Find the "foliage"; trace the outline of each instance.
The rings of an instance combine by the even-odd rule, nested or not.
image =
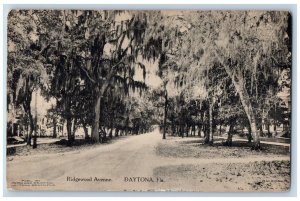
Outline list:
[[[33,91],[39,88],[47,100],[55,100],[55,114],[66,121],[69,142],[72,143],[77,127],[92,128],[91,139],[96,142],[100,141],[100,133],[110,134],[129,133],[135,134],[149,131],[152,125],[164,122],[164,128],[173,135],[188,136],[198,130],[198,134],[204,133],[210,143],[213,143],[213,135],[217,125],[233,127],[237,124],[247,128],[252,134],[255,148],[259,148],[259,131],[262,132],[262,124],[286,124],[289,120],[288,97],[279,96],[279,94],[290,94],[291,40],[291,17],[288,12],[270,11],[174,11],[170,12],[160,11],[127,11],[22,10],[11,12],[9,16],[8,37],[8,103],[18,107],[22,105],[30,123],[31,133],[34,127],[30,105]],[[148,62],[157,62],[158,68],[155,76],[159,76],[163,84],[156,90],[146,85],[146,78],[149,72]]]

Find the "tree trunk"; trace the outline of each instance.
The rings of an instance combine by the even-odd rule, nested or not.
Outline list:
[[[109,134],[109,138],[112,139],[113,137],[112,132],[113,134],[113,128],[111,128]],[[126,134],[127,136],[127,133]]]
[[[207,111],[205,111],[203,115],[203,124],[202,128],[204,135],[204,143],[207,144],[208,144],[209,140],[209,135],[207,127],[208,127],[208,122],[209,122],[207,118]]]
[[[57,125],[56,120],[57,119],[53,118],[53,136],[51,137],[56,138],[57,138],[56,127],[56,123]]]
[[[100,139],[99,141],[99,127],[100,115],[101,107],[100,109],[101,103],[101,94],[99,90],[98,95],[95,103],[94,110],[94,117],[92,125],[91,141],[92,140],[94,142],[99,143]]]
[[[167,111],[168,97],[167,91],[165,88],[165,98],[164,113],[164,123],[163,134],[163,138],[161,139],[166,139],[166,133],[167,119]]]
[[[88,140],[89,138],[88,131],[88,127],[87,129],[86,124],[83,124],[83,128],[85,135],[85,139]]]
[[[68,96],[67,94],[66,99],[64,103],[65,111],[65,118],[67,123],[66,127],[67,125],[67,135],[68,141],[67,145],[70,146],[71,146],[73,142],[72,133],[72,123],[71,106],[71,98],[69,94]]]
[[[61,131],[63,137],[64,135],[64,126],[65,122],[64,120],[62,126]]]
[[[175,131],[176,133],[174,124],[174,120],[172,117],[171,122],[171,131],[172,129],[171,133],[172,131],[172,136],[175,136]]]
[[[72,145],[73,141],[72,140],[72,122],[71,118],[69,118],[65,121],[67,121],[67,130],[68,142],[68,146]]]
[[[234,127],[232,122],[231,121],[228,133],[228,135],[226,143],[227,146],[232,146],[232,142],[233,132],[233,127]]]
[[[107,141],[107,137],[106,139],[107,135],[107,132],[105,128],[103,126],[102,132],[103,130],[103,140],[101,141],[106,142]]]
[[[198,136],[201,137],[201,131],[202,127],[201,124],[198,124]]]
[[[277,125],[275,120],[274,125],[274,136],[278,135],[277,134]]]
[[[31,112],[30,104],[31,100],[30,102],[28,101],[27,101],[23,103],[23,107],[25,112],[28,116],[29,120],[29,131],[27,136],[26,137],[26,141],[27,145],[31,145],[32,134],[34,130],[34,123],[33,118]],[[13,123],[12,126],[14,126]]]
[[[211,102],[209,105],[209,144],[212,145],[213,143],[213,114],[211,113],[213,113],[212,109],[213,111],[213,105]]]
[[[77,126],[77,118],[74,118],[73,123],[72,136],[71,134],[72,142],[76,141],[75,140],[75,135],[77,127],[76,124]]]
[[[194,138],[196,135],[196,127],[194,123],[192,128],[193,134]]]
[[[259,126],[259,132],[260,136],[264,136],[263,129],[263,123],[260,123]]]
[[[253,111],[252,105],[250,100],[250,96],[245,88],[243,76],[241,71],[237,71],[236,73],[233,73],[229,66],[225,65],[224,66],[225,70],[228,75],[233,83],[237,93],[238,93],[243,107],[248,119],[250,126],[253,138],[253,146],[252,148],[256,150],[261,148],[260,147],[260,143],[259,134],[257,127],[256,119],[255,115]]]
[[[257,129],[256,120],[256,118],[252,108],[252,104],[251,104],[249,99],[242,95],[240,95],[240,98],[243,104],[244,109],[246,113],[250,124],[251,132],[253,140],[253,149],[258,150],[256,149],[260,149],[260,146],[259,133]],[[248,101],[246,100],[247,98],[248,100]],[[247,101],[248,103],[248,104],[246,103]]]
[[[204,143],[207,144],[209,143],[209,132],[207,123],[205,123],[203,127],[204,137]]]
[[[248,139],[248,143],[251,143],[252,139],[252,135],[251,132],[252,134],[251,129],[250,123],[248,123],[248,133],[247,137]]]
[[[184,125],[180,125],[180,133],[182,138],[184,138]]]
[[[213,119],[212,114],[213,104],[211,103],[209,103],[208,118],[208,125],[205,125],[205,131],[206,129],[205,135],[205,139],[204,143],[207,144],[208,144],[212,145],[213,143]]]
[[[29,116],[30,128],[29,133],[26,140],[27,144],[27,145],[31,145],[32,133],[33,135],[34,128],[35,126],[34,125],[33,118],[31,112],[29,112],[28,115]]]
[[[12,119],[11,126],[12,124],[11,129],[11,136],[14,136],[14,127],[15,115],[15,111],[14,107],[15,109],[14,102],[12,101],[12,108],[11,112],[12,116]],[[11,101],[12,99],[13,101],[13,96],[11,93]],[[27,135],[28,137],[28,134]]]
[[[27,125],[25,126],[26,132],[26,133],[25,137],[29,135],[29,126]]]
[[[250,123],[251,132],[253,140],[253,149],[257,150],[260,149],[260,146],[259,133],[257,129],[256,123],[256,119],[252,108],[252,104],[250,102],[250,100],[248,105],[244,105],[245,111],[247,111],[246,113],[249,121]]]
[[[186,130],[185,128],[186,136],[187,138],[189,135],[189,127],[190,126],[186,125]]]

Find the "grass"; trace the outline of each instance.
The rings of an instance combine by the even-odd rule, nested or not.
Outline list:
[[[72,146],[67,146],[67,140],[63,139],[59,141],[53,143],[43,144],[39,144],[36,149],[33,149],[32,146],[26,146],[28,145],[23,146],[13,147],[7,148],[7,156],[29,156],[42,154],[61,153],[74,151],[79,150],[91,149],[96,147],[99,146],[103,146],[114,143],[115,142],[122,139],[127,138],[124,136],[119,136],[119,137],[109,140],[104,143],[100,144],[101,143],[92,143],[88,140],[82,139],[77,139],[73,142]]]
[[[216,141],[213,146],[203,144],[203,139],[196,138],[182,141],[178,138],[170,138],[169,136],[169,140],[161,142],[156,148],[156,154],[165,157],[174,157],[185,158],[189,157],[200,158],[217,158],[240,157],[253,156],[280,155],[284,156],[285,155],[289,155],[289,147],[285,147],[276,145],[262,144],[262,149],[259,151],[251,150],[251,146],[247,142],[241,141],[234,141],[231,147],[225,146],[222,141]]]
[[[168,157],[176,160],[178,158],[188,158],[195,159],[195,163],[176,164],[172,165],[160,166],[154,169],[154,176],[164,178],[170,184],[167,188],[180,190],[189,188],[192,191],[215,192],[228,191],[232,192],[241,191],[251,191],[270,192],[287,191],[290,186],[290,160],[282,161],[274,157],[280,156],[289,156],[290,152],[288,147],[280,146],[276,145],[262,144],[262,149],[258,151],[251,150],[251,145],[243,141],[234,141],[231,147],[225,146],[222,140],[216,140],[213,146],[203,144],[203,139],[195,138],[183,138],[169,137],[167,140],[163,141],[156,146],[156,154],[162,157]],[[263,158],[272,158],[273,156],[275,160],[267,161]],[[250,160],[256,157],[260,158],[258,161]],[[238,159],[239,157],[242,160],[236,160],[231,162],[231,159]],[[207,159],[206,162],[201,162],[201,159]],[[187,177],[189,179],[188,183],[185,183]],[[200,162],[196,162],[198,158]],[[182,188],[177,188],[179,186]]]

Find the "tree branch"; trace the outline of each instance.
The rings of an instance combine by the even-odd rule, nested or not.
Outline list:
[[[95,84],[97,82],[93,79],[92,79],[87,70],[83,68],[80,66],[79,67],[85,74],[90,81]]]

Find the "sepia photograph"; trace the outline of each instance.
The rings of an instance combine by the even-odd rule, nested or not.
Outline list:
[[[105,10],[11,9],[7,18],[7,37],[6,105],[6,182],[8,191],[84,191],[105,192],[110,191],[177,192],[288,192],[291,186],[291,84],[292,62],[292,15],[289,11],[267,10]]]

